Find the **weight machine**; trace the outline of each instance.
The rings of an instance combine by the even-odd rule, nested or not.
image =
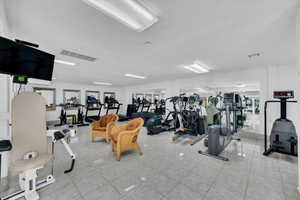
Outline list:
[[[274,91],[273,94],[274,99],[280,99],[278,100],[270,100],[265,102],[264,111],[264,146],[265,150],[263,155],[268,156],[270,153],[275,152],[296,156],[298,155],[297,150],[298,152],[297,136],[296,129],[292,121],[287,118],[287,103],[297,103],[297,101],[287,99],[294,99],[294,91]],[[267,133],[267,105],[271,103],[280,103],[280,118],[276,119],[273,124],[270,137],[270,143],[268,148]]]

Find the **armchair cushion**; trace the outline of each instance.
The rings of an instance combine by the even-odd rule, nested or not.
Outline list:
[[[101,118],[99,121],[99,126],[102,127],[106,127],[108,123],[113,121],[117,121],[117,115],[113,114],[107,114],[109,115],[105,115],[102,117]]]
[[[92,128],[92,141],[96,141],[95,140],[96,137],[100,137],[105,138],[107,143],[109,143],[110,138],[110,134],[108,133],[112,130],[111,129],[115,124],[118,120],[118,115],[114,114],[110,114],[102,116],[100,120],[96,121],[91,124]]]
[[[131,131],[136,129],[140,126],[140,122],[136,120],[133,120],[129,122],[126,128],[126,130]]]
[[[112,129],[111,134],[111,138],[114,143],[117,143],[119,134],[123,132],[126,132],[131,134],[135,134],[137,129],[141,128],[143,125],[143,120],[139,118],[137,118],[128,122],[128,124],[121,126],[117,126]]]

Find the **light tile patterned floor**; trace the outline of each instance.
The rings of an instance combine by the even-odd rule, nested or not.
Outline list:
[[[56,183],[40,191],[42,200],[144,200],[240,200],[293,200],[300,199],[296,189],[298,184],[297,159],[284,155],[274,154],[270,157],[262,156],[263,141],[242,138],[242,142],[232,142],[223,155],[230,158],[229,163],[198,154],[197,150],[205,148],[201,141],[193,146],[172,143],[172,133],[165,133],[154,136],[148,136],[144,128],[138,140],[144,150],[144,155],[140,156],[138,152],[130,152],[123,154],[120,162],[116,161],[110,145],[100,141],[92,143],[90,139],[88,127],[81,127],[78,132],[79,142],[70,145],[78,156],[76,166],[73,172],[67,175],[62,172],[70,166],[69,158],[60,144],[56,145],[55,177]],[[48,169],[42,170],[40,176],[50,173],[50,165]],[[12,178],[10,185],[13,189],[16,178]],[[246,157],[240,157],[242,153]]]

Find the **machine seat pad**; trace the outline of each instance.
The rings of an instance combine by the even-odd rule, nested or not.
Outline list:
[[[0,152],[10,151],[12,149],[12,145],[10,141],[8,140],[1,140],[0,143]]]
[[[14,176],[15,176],[26,171],[31,169],[35,169],[41,167],[42,167],[46,164],[53,159],[54,159],[54,156],[51,154],[41,154],[43,155],[39,155],[36,159],[24,160],[18,160],[13,163],[12,164],[10,168],[11,175]]]

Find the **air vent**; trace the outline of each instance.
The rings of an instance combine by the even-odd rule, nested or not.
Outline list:
[[[96,58],[84,55],[74,52],[73,52],[66,50],[62,50],[60,54],[63,55],[73,57],[79,59],[88,61],[93,62],[97,61],[96,60]]]

